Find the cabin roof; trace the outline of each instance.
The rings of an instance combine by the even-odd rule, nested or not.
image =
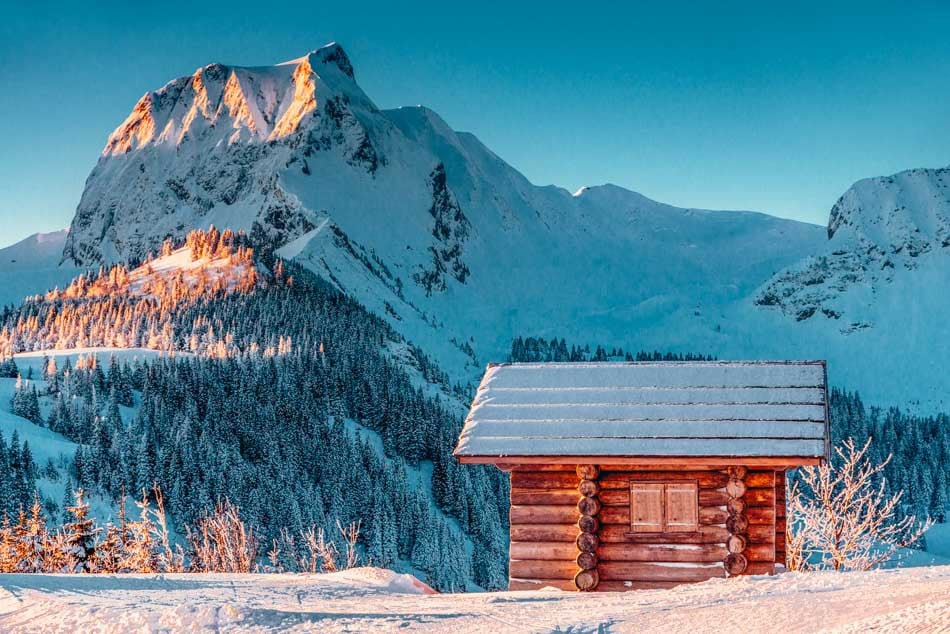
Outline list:
[[[500,463],[539,462],[541,458],[601,459],[614,458],[657,462],[677,458],[708,458],[710,463],[730,459],[772,459],[776,465],[812,464],[828,457],[829,445],[826,368],[823,361],[716,361],[708,362],[552,363],[509,363],[488,365],[454,452],[462,463]]]

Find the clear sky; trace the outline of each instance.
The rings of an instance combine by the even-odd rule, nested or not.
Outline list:
[[[454,128],[470,131],[534,182],[574,188],[608,181],[679,206],[757,210],[823,224],[834,201],[857,179],[912,168],[950,165],[950,2],[796,2],[610,3],[588,2],[431,2],[275,1],[84,3],[55,4],[14,0],[0,17],[0,246],[32,233],[66,227],[108,134],[124,119],[142,94],[208,63],[266,65],[299,56],[332,40],[340,42],[351,56],[359,83],[381,108],[423,103],[440,113]]]

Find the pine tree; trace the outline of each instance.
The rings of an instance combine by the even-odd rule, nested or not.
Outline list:
[[[55,357],[49,357],[44,364],[44,379],[47,383],[48,389],[51,394],[59,391],[59,375]]]
[[[99,531],[93,519],[89,517],[89,505],[84,499],[84,490],[80,488],[74,492],[75,503],[67,508],[72,520],[64,525],[65,541],[65,548],[67,559],[67,572],[95,572],[95,554],[96,538]]]
[[[14,489],[14,478],[10,467],[8,451],[2,433],[0,433],[0,515],[12,512],[15,505],[16,499]]]
[[[27,573],[37,573],[46,571],[47,553],[50,541],[45,518],[39,496],[35,494],[29,515],[25,519],[25,525],[19,537],[20,545],[17,566],[17,571]]]
[[[12,356],[5,357],[0,353],[0,378],[17,378],[19,375],[19,371],[16,362]]]

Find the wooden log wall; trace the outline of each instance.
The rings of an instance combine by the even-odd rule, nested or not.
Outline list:
[[[724,524],[727,518],[725,486],[728,480],[724,471],[683,471],[660,469],[645,471],[632,471],[603,467],[600,479],[600,499],[603,506],[600,513],[599,583],[597,590],[624,590],[672,587],[684,583],[725,576],[723,561],[727,555],[726,542],[729,536]],[[632,534],[630,524],[630,481],[659,482],[695,479],[698,486],[699,530],[691,533]]]
[[[511,484],[509,586],[510,590],[527,590],[550,586],[566,590],[576,590],[574,578],[578,572],[579,500],[581,496],[578,489],[581,478],[576,474],[576,465],[526,465],[510,472]]]
[[[759,469],[683,470],[653,468],[649,471],[630,471],[604,466],[599,469],[569,465],[523,465],[511,471],[510,590],[525,590],[551,586],[567,590],[581,589],[602,591],[662,588],[729,575],[727,569],[735,564],[733,554],[745,559],[745,567],[732,574],[772,574],[777,556],[777,492],[779,485],[775,471]],[[634,535],[630,531],[630,481],[664,481],[687,480],[698,481],[699,528],[698,532]]]
[[[744,554],[749,564],[743,574],[773,574],[776,555],[776,472],[771,470],[750,470],[744,478],[746,489],[744,497],[746,504],[748,545]]]

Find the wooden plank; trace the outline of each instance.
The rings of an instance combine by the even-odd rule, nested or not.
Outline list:
[[[513,463],[508,464],[503,463],[496,465],[506,471],[518,471],[525,470],[533,472],[543,472],[552,471],[559,472],[568,471],[573,473],[575,468],[573,465],[561,464],[541,464],[525,465]]]
[[[719,507],[701,507],[699,509],[699,521],[700,525],[724,525],[725,522],[729,515],[728,511]]]
[[[725,543],[729,536],[729,532],[722,526],[700,526],[699,531],[692,533],[658,533],[646,535],[636,535],[631,533],[628,525],[602,525],[598,534],[602,543],[644,543],[644,541],[651,543],[682,544]]]
[[[664,493],[665,485],[660,483],[630,482],[630,531],[635,532],[662,532],[664,528]]]
[[[512,542],[548,541],[557,542],[567,542],[574,544],[579,532],[576,523],[569,524],[511,524],[510,529],[510,538]]]
[[[523,591],[540,590],[544,588],[555,588],[566,591],[577,591],[574,585],[573,578],[569,579],[527,579],[509,578],[509,590],[514,591]]]
[[[743,497],[748,507],[766,506],[771,507],[775,504],[774,495],[774,489],[770,488],[758,488],[754,489],[747,489]]]
[[[575,560],[579,552],[575,544],[570,542],[511,542],[509,550],[509,558],[517,560],[546,560],[569,561]]]
[[[725,466],[752,466],[786,468],[822,464],[822,456],[797,455],[779,456],[698,455],[690,456],[669,456],[647,455],[640,453],[591,454],[563,455],[558,454],[544,455],[535,455],[502,451],[477,453],[460,446],[453,452],[453,456],[462,464],[518,464],[524,466],[535,464],[563,464],[572,466],[582,462],[596,464],[606,467],[655,469],[667,466],[680,470],[695,469],[701,470],[721,468]]]
[[[535,490],[520,488],[518,489],[512,489],[510,493],[510,501],[512,505],[575,505],[580,497],[577,490],[565,489],[541,489]]]
[[[575,561],[525,560],[510,560],[509,565],[510,576],[514,578],[564,579],[572,579],[579,569]]]
[[[601,562],[608,561],[682,562],[708,563],[721,562],[728,553],[726,547],[721,544],[672,544],[606,543],[600,545],[597,550],[597,554]]]
[[[574,506],[554,505],[527,505],[523,506],[510,506],[509,516],[511,524],[558,524],[575,523],[579,517],[578,509]]]
[[[762,543],[769,541],[773,537],[772,532],[772,526],[765,524],[751,524],[747,530],[748,537],[751,542]]]
[[[767,562],[763,561],[751,562],[751,560],[743,574],[746,575],[761,575],[765,574],[769,575],[774,574],[774,562],[769,561]]]
[[[628,485],[625,489],[611,489],[603,490],[598,494],[598,498],[604,507],[613,506],[619,507],[622,506],[629,506],[629,480]],[[722,500],[721,494],[707,496],[711,499],[717,502]],[[725,506],[725,504],[715,503],[708,506]],[[709,491],[716,491],[711,489],[706,489]]]
[[[714,472],[728,468],[727,466],[721,465],[698,464],[692,463],[687,464],[667,461],[669,462],[650,464],[645,462],[630,466],[621,463],[607,462],[602,465],[603,472],[606,476],[612,474],[621,475],[634,471],[639,472]],[[603,460],[613,460],[609,456]]]
[[[604,471],[599,479],[599,483],[602,490],[609,489],[625,489],[630,480],[647,481],[669,481],[686,480],[696,482],[700,488],[707,488],[716,489],[724,487],[730,478],[726,473],[719,471],[705,471],[684,473],[672,470],[648,471]]]
[[[518,489],[573,489],[575,492],[580,479],[573,471],[569,472],[543,472],[513,471],[510,476],[510,481],[511,487]]]
[[[452,454],[462,464],[518,464],[523,466],[552,463],[574,465],[581,463],[598,464],[605,467],[636,469],[654,469],[668,466],[679,470],[694,469],[702,470],[721,467],[736,466],[791,468],[821,464],[823,458],[819,456],[800,455],[776,456],[741,456],[737,455],[675,456],[645,455],[641,452],[564,455],[535,455],[510,451],[474,452],[465,447],[457,447]]]
[[[696,531],[699,525],[698,512],[698,489],[695,482],[667,482],[665,486],[665,497],[664,501],[665,513],[663,531],[668,532],[688,533]]]
[[[763,524],[773,527],[774,525],[774,508],[770,507],[757,507],[753,508],[748,508],[746,512],[746,516],[750,525]]]
[[[747,473],[743,480],[748,488],[755,488],[772,487],[775,475],[773,471],[756,471]]]
[[[623,439],[613,438],[588,438],[581,435],[560,435],[549,437],[522,437],[469,435],[463,432],[455,455],[505,457],[495,462],[507,462],[518,461],[511,456],[537,456],[547,462],[554,462],[573,446],[583,447],[584,453],[590,455],[589,462],[601,465],[606,457],[636,455],[649,456],[651,461],[657,461],[660,456],[681,461],[686,457],[724,456],[724,460],[743,457],[737,464],[748,464],[751,458],[765,455],[776,458],[808,455],[819,459],[823,451],[823,441],[819,439],[765,439],[743,438],[712,438],[708,439],[654,438]],[[582,456],[569,456],[575,463],[589,460]],[[583,420],[577,427],[583,427]]]
[[[597,517],[601,524],[620,524],[629,525],[629,505],[611,506],[602,508]],[[728,511],[717,507],[700,507],[698,511],[699,525],[723,525],[728,517]]]
[[[622,506],[614,506],[602,508],[598,518],[602,525],[611,524],[620,524],[629,526],[630,522],[629,504]]]
[[[571,386],[543,389],[506,388],[493,386],[479,395],[478,403],[490,403],[494,405],[507,405],[589,403],[602,403],[709,404],[814,404],[823,406],[825,394],[822,388],[776,388],[754,387],[694,388],[674,388],[660,389],[652,387],[626,386],[607,388],[599,387],[577,387]]]
[[[725,577],[725,570],[721,564],[665,565],[663,563],[610,561],[601,563],[598,568],[601,578],[606,581],[640,580],[645,581],[683,581],[692,582]]]
[[[730,498],[728,494],[720,490],[701,489],[699,492],[699,502],[701,506],[710,506],[715,507],[726,506]]]
[[[705,423],[724,421],[731,424],[740,421],[778,422],[782,421],[815,422],[824,425],[824,404],[697,404],[691,403],[671,404],[582,402],[555,404],[499,404],[486,399],[475,403],[467,420],[477,422],[479,426],[502,422],[509,424],[537,421],[544,422],[557,430],[561,426],[549,424],[558,421],[570,422],[621,421],[630,423],[640,421],[665,421],[672,425],[679,421],[701,421]],[[815,437],[813,431],[808,431],[808,438]],[[684,431],[674,435],[690,435]],[[818,431],[818,437],[822,437],[824,432]],[[591,431],[591,436],[600,435]]]
[[[790,439],[823,439],[824,421],[793,420],[782,417],[806,414],[799,412],[786,414],[774,406],[776,410],[769,419],[718,419],[714,420],[694,419],[688,420],[642,419],[623,416],[624,412],[604,408],[603,413],[590,412],[590,416],[601,416],[605,418],[564,418],[565,412],[537,412],[532,415],[540,418],[520,418],[526,414],[516,408],[511,412],[478,412],[484,416],[512,415],[489,419],[475,418],[477,429],[472,433],[481,436],[538,438],[555,437],[565,434],[564,423],[574,423],[569,432],[571,437],[588,438],[648,439],[653,438],[708,439],[729,438]],[[823,415],[823,405],[815,409],[815,415]],[[589,412],[570,412],[571,416],[578,416]],[[742,411],[735,416],[743,416]]]
[[[643,386],[656,388],[701,387],[805,387],[820,388],[825,386],[822,365],[818,362],[738,362],[626,363],[559,363],[555,364],[535,363],[499,364],[488,368],[479,387],[479,393],[500,388],[562,389],[566,386],[573,388],[605,388]]]
[[[775,554],[774,542],[770,540],[768,543],[760,544],[749,544],[742,554],[751,562],[774,562]]]

